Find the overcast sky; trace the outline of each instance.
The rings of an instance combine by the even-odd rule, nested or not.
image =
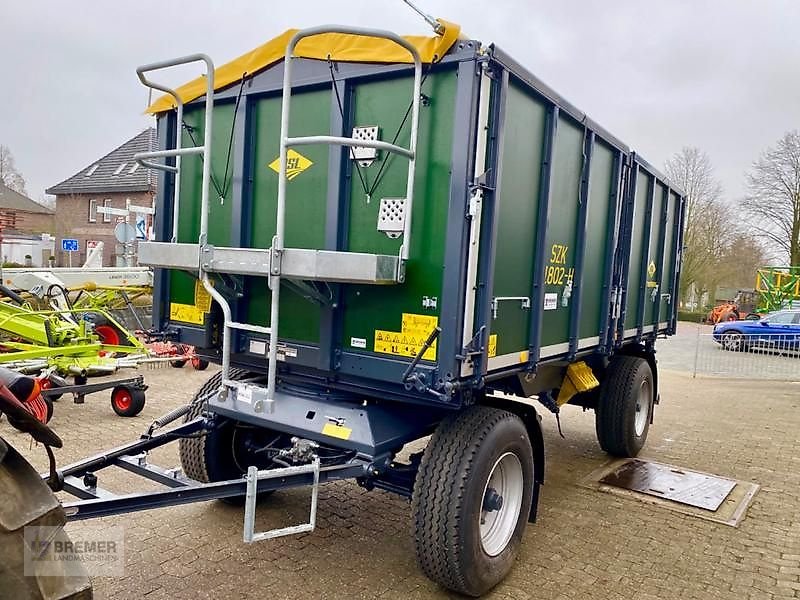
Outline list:
[[[459,23],[470,37],[500,46],[572,102],[658,167],[683,146],[698,146],[710,155],[727,195],[734,200],[743,193],[743,174],[755,157],[788,130],[800,127],[800,3],[796,0],[673,0],[653,2],[642,0],[478,1],[456,0],[418,0],[429,13]],[[138,0],[134,2],[2,0],[0,19],[0,144],[10,146],[34,200],[43,196],[43,190],[82,169],[147,126],[152,120],[142,115],[148,95],[133,72],[139,64],[199,51],[208,53],[219,65],[288,29],[326,23],[350,23],[392,29],[400,33],[428,33],[427,25],[399,0],[193,1]]]

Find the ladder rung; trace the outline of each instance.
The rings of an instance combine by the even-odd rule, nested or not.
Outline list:
[[[266,327],[262,326],[243,323],[235,322],[228,322],[226,327],[233,329],[248,331],[267,334],[271,335],[272,331],[271,327]]]
[[[134,154],[134,160],[180,156],[186,155],[201,154],[205,153],[205,146],[191,146],[173,149],[154,151],[149,151]]]
[[[304,145],[315,145],[319,144],[338,145],[353,147],[364,147],[387,151],[391,153],[398,154],[414,160],[415,154],[412,150],[387,142],[380,140],[360,140],[353,138],[323,135],[310,136],[286,138],[285,143],[287,147],[292,147]]]

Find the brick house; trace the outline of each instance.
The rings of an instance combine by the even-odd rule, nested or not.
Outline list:
[[[72,263],[75,267],[83,264],[88,249],[98,242],[103,242],[103,266],[121,266],[123,249],[114,236],[114,227],[125,217],[103,214],[97,211],[100,206],[124,209],[129,205],[152,207],[156,189],[156,176],[133,160],[135,153],[156,149],[156,131],[150,127],[72,176],[45,191],[56,196],[55,225],[57,260],[59,265],[68,265],[70,258],[67,253],[61,250],[61,240],[67,238],[78,239],[79,251],[72,253]],[[145,229],[150,227],[150,217],[146,217]],[[133,226],[136,216],[131,214],[129,221]]]
[[[39,235],[43,233],[54,234],[54,211],[49,208],[38,203],[24,195],[9,188],[0,182],[0,211],[14,214],[14,231],[21,233],[33,235]]]
[[[54,233],[55,225],[55,219],[53,210],[34,201],[23,194],[9,188],[0,181],[0,211],[3,221],[12,221],[13,225],[4,225],[2,233],[3,238],[2,255],[2,261],[22,264],[26,262],[26,256],[30,257],[31,264],[35,266],[46,266],[48,257],[52,254],[53,243],[49,237]]]

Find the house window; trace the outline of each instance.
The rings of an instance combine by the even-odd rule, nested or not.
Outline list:
[[[97,219],[97,199],[89,199],[89,208],[88,221],[91,223],[96,223]]]
[[[117,167],[113,174],[114,175],[119,175],[125,167],[128,164],[124,162]]]
[[[107,213],[103,213],[103,220],[102,218],[103,223],[110,223],[111,221],[111,215]],[[106,208],[110,207],[111,203],[111,199],[104,199],[103,202],[103,207]]]

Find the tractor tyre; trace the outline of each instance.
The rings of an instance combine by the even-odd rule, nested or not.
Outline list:
[[[92,598],[92,588],[85,568],[80,563],[52,560],[56,541],[62,544],[70,541],[65,529],[66,515],[58,500],[34,468],[11,446],[0,437],[0,589],[3,597],[18,600],[41,600],[55,598],[62,600],[88,600]],[[50,542],[42,556],[46,560],[25,560],[25,551],[34,552],[38,547],[29,545],[37,539],[31,532],[36,532],[35,527],[47,527],[46,532],[57,531],[53,537],[46,536]]]

